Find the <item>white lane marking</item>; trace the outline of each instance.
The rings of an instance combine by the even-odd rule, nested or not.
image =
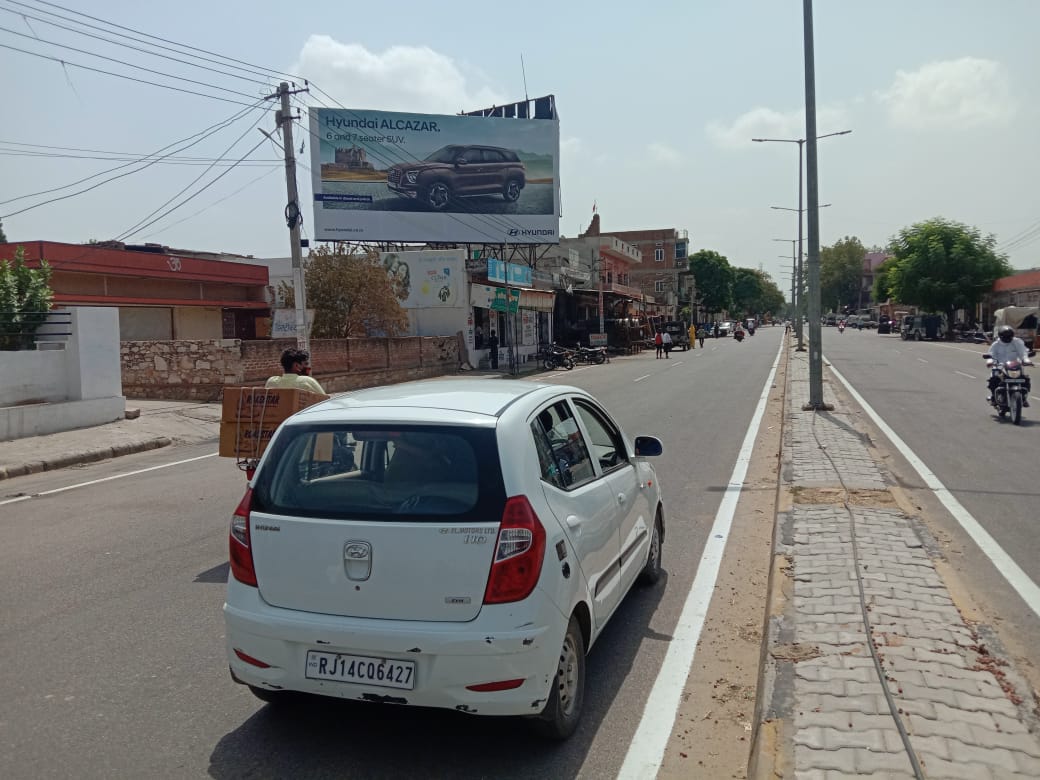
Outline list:
[[[916,358],[919,362],[926,363],[930,362],[922,358],[918,357],[919,358]]]
[[[673,731],[678,708],[694,658],[697,646],[712,596],[744,480],[748,469],[754,445],[784,345],[782,340],[776,357],[767,378],[711,529],[692,584],[673,632],[666,656],[646,702],[639,724],[617,777],[623,780],[654,778],[660,768],[668,741]]]
[[[953,372],[960,375],[971,379],[977,379],[977,377],[964,372],[958,371],[960,370],[956,370]]]
[[[636,382],[639,382],[651,376],[649,373],[648,375],[644,375],[632,381]]]
[[[681,365],[685,362],[681,360],[677,360],[677,364],[672,364],[671,368],[676,366]]]
[[[924,463],[882,419],[865,400],[832,365],[829,369],[861,406],[890,441],[910,463],[926,485],[944,505],[954,518],[982,551],[992,562],[996,568],[1036,615],[1040,617],[1040,589],[956,498]]]
[[[4,501],[0,501],[0,506],[37,497],[52,495],[75,489],[89,486],[127,477],[184,464],[216,456],[217,452],[173,462],[127,472],[45,491]]]
[[[1034,400],[1040,401],[1040,398],[1036,397],[1038,396],[1031,396],[1033,395],[1029,396]]]

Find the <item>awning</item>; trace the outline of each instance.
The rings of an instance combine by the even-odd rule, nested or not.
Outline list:
[[[522,289],[520,297],[519,308],[524,309],[546,312],[553,312],[555,295],[554,292],[526,289]]]

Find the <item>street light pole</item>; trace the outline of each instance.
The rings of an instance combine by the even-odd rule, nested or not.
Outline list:
[[[808,210],[808,254],[807,258],[809,290],[808,308],[810,348],[809,363],[809,401],[806,408],[812,410],[827,409],[823,397],[822,372],[822,343],[819,250],[818,174],[815,80],[812,0],[803,0],[805,104],[807,146],[806,167]]]
[[[798,280],[796,252],[796,243],[797,239],[788,239],[774,238],[773,241],[780,241],[784,242],[789,241],[792,243],[792,277],[791,281],[792,285],[792,295],[791,300],[792,316],[797,312],[798,298],[796,295],[796,284]]]

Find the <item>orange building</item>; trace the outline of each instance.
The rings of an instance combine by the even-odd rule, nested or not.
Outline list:
[[[109,306],[119,309],[120,337],[123,341],[232,338],[252,339],[269,335],[270,307],[268,296],[268,270],[265,266],[198,257],[198,253],[178,251],[156,245],[125,247],[120,244],[79,245],[45,241],[0,243],[0,258],[12,258],[17,247],[23,247],[28,266],[36,267],[44,259],[52,270],[51,285],[56,306]]]

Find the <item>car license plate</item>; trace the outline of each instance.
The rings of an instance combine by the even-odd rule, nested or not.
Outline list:
[[[310,679],[321,679],[411,690],[414,688],[415,662],[317,651],[308,651],[305,676]]]

